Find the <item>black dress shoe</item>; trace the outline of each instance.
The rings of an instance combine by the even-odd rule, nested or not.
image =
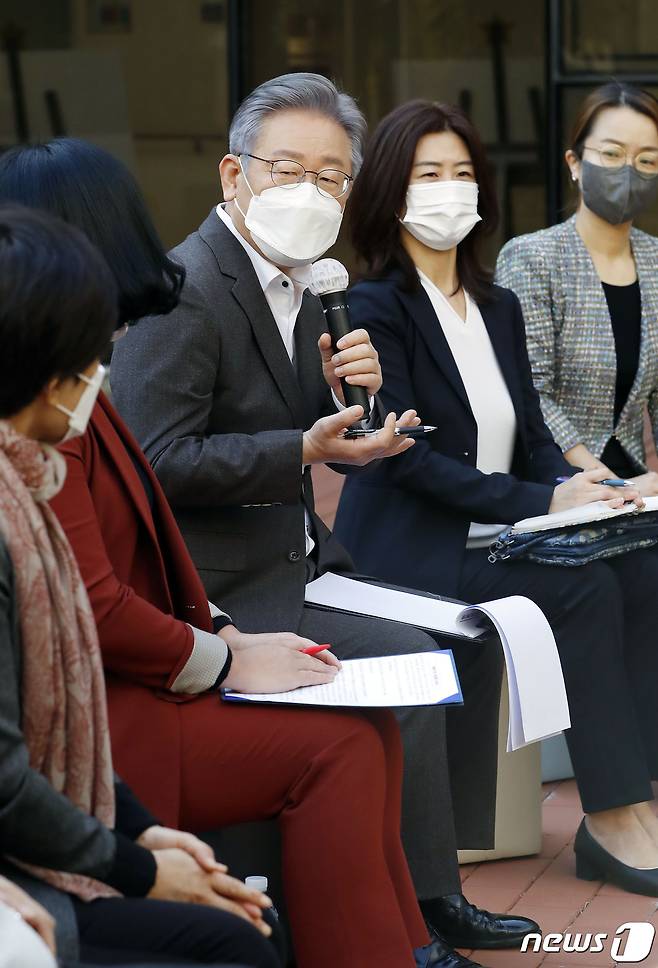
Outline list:
[[[583,819],[577,833],[574,846],[576,858],[576,873],[579,878],[586,880],[606,880],[629,892],[655,897],[658,897],[658,869],[640,869],[629,866],[620,861],[602,847],[589,832]]]
[[[430,929],[432,944],[414,950],[414,954],[416,962],[416,968],[484,968],[480,964],[466,958],[449,946],[434,929]]]
[[[486,949],[519,948],[524,937],[529,933],[540,933],[541,929],[537,923],[529,919],[512,915],[491,913],[469,903],[463,894],[452,894],[421,904],[426,919],[437,932],[447,943],[455,948]]]

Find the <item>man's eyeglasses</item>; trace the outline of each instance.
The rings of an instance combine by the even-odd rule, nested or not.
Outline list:
[[[597,152],[599,156],[601,166],[613,169],[619,169],[625,166],[628,161],[641,174],[650,178],[658,176],[658,150],[643,150],[631,158],[627,154],[626,150],[620,145],[612,143],[605,143],[599,147],[584,145],[585,150]]]
[[[300,163],[290,160],[280,159],[274,160],[266,159],[244,152],[245,157],[255,159],[270,165],[270,173],[273,184],[280,187],[293,189],[305,181],[307,175],[313,175],[315,187],[321,195],[337,198],[346,193],[353,178],[345,172],[328,168],[318,172],[305,169]]]

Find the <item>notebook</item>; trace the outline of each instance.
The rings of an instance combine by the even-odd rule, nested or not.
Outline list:
[[[645,498],[645,507],[639,512],[634,503],[630,503],[619,509],[613,509],[601,501],[590,503],[563,511],[524,519],[515,523],[512,529],[513,533],[519,534],[538,531],[560,529],[570,526],[590,523],[611,518],[632,514],[639,514],[658,510],[658,496]]]

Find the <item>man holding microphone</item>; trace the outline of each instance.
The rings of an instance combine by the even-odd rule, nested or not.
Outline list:
[[[381,620],[315,609],[304,604],[305,583],[325,572],[353,573],[351,559],[314,511],[310,466],[330,462],[340,473],[353,473],[372,460],[394,457],[414,444],[394,431],[418,425],[415,411],[383,417],[376,395],[383,381],[377,355],[365,329],[350,332],[333,348],[319,299],[308,291],[312,264],[335,243],[351,184],[360,164],[366,122],[352,99],[319,74],[289,74],[261,84],[240,106],[230,127],[229,152],[219,163],[224,202],[171,254],[188,272],[179,307],[167,316],[140,320],[116,346],[111,368],[114,400],[145,451],[170,501],[211,600],[221,601],[242,631],[289,630],[331,647],[340,658],[435,650],[436,642],[421,630]],[[461,895],[443,707],[417,707],[397,711],[406,752],[402,834],[410,866],[425,918],[448,940],[470,948],[513,946],[537,926],[526,919],[487,914],[469,905]],[[460,847],[493,847],[500,652],[495,648],[471,649],[460,670],[466,706],[450,736],[455,808],[459,819]],[[346,407],[341,382],[366,389],[372,413],[366,426],[379,432],[350,439],[342,435],[365,415],[360,408]],[[439,968],[474,965],[444,944]],[[479,778],[477,803],[473,802],[473,775]]]

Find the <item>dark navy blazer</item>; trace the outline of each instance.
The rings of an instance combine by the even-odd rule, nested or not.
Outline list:
[[[394,273],[381,279],[359,283],[350,291],[350,313],[353,324],[367,329],[380,358],[385,382],[379,397],[387,410],[399,414],[410,408],[417,410],[423,423],[438,426],[438,430],[417,441],[409,453],[385,460],[345,483],[334,531],[350,552],[359,571],[396,583],[456,597],[470,522],[509,523],[548,511],[557,476],[571,476],[575,469],[567,463],[544,422],[532,380],[525,339],[525,328],[519,301],[512,291],[494,286],[492,300],[479,306],[513,403],[517,420],[517,436],[511,473],[484,474],[476,469],[477,427],[460,374],[431,301],[422,287],[410,292],[404,290],[400,274]]]

